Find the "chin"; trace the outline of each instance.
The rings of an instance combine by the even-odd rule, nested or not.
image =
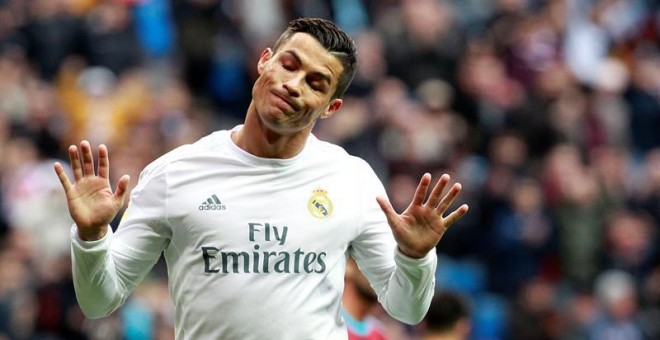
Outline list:
[[[261,115],[260,118],[262,125],[272,131],[282,134],[288,133],[295,132],[295,130],[299,130],[299,128],[290,124],[286,119],[280,111],[271,115]]]
[[[269,130],[279,134],[286,134],[290,133],[292,129],[286,124],[284,122],[274,119],[271,118],[273,117],[261,117],[262,126],[263,126]]]

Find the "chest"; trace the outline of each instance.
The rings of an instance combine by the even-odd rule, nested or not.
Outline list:
[[[344,174],[330,171],[311,171],[307,168],[300,171],[269,171],[265,169],[233,169],[229,168],[200,170],[186,176],[174,176],[180,181],[172,181],[168,191],[168,218],[174,227],[172,241],[185,243],[193,248],[209,247],[234,251],[281,251],[294,252],[303,249],[307,251],[344,251],[348,244],[359,232],[358,219],[361,195],[356,194],[357,184]]]

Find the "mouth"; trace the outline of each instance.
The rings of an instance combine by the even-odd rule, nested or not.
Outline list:
[[[298,106],[291,100],[289,99],[284,95],[280,94],[276,92],[272,92],[273,95],[275,99],[276,105],[281,108],[284,109],[296,111],[298,110]]]

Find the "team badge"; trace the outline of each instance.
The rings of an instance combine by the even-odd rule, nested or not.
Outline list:
[[[328,217],[332,214],[333,210],[333,205],[331,201],[327,195],[327,191],[320,189],[315,189],[307,204],[309,212],[315,217],[320,219],[324,219]]]

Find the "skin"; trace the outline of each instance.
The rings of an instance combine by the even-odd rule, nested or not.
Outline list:
[[[248,109],[243,128],[233,135],[234,142],[243,149],[257,156],[267,158],[289,158],[298,154],[302,149],[317,119],[324,119],[330,117],[342,107],[342,99],[331,98],[337,85],[337,80],[343,69],[339,60],[325,50],[311,35],[298,33],[274,52],[269,48],[263,51],[257,65],[259,77],[254,84],[252,93],[253,99]]]
[[[243,127],[231,136],[238,147],[258,157],[271,158],[290,158],[300,153],[317,120],[328,118],[342,107],[342,99],[332,97],[337,85],[337,80],[343,69],[339,60],[325,49],[309,34],[297,33],[277,50],[265,49],[261,55],[257,67],[259,76],[253,87],[253,98],[249,106]],[[122,176],[113,192],[109,182],[109,160],[107,148],[101,144],[98,149],[98,174],[94,173],[94,162],[91,145],[86,141],[82,141],[79,146],[69,146],[69,156],[74,176],[72,184],[60,163],[55,163],[54,167],[66,194],[70,213],[78,228],[79,238],[87,241],[98,240],[107,233],[108,225],[124,204],[129,180],[128,175]],[[386,197],[376,197],[377,201],[386,216],[400,251],[409,257],[422,258],[435,248],[445,231],[469,210],[466,204],[446,214],[461,189],[461,184],[455,183],[443,194],[450,180],[449,175],[442,175],[430,192],[431,175],[427,173],[422,176],[411,203],[405,211],[398,215]]]

